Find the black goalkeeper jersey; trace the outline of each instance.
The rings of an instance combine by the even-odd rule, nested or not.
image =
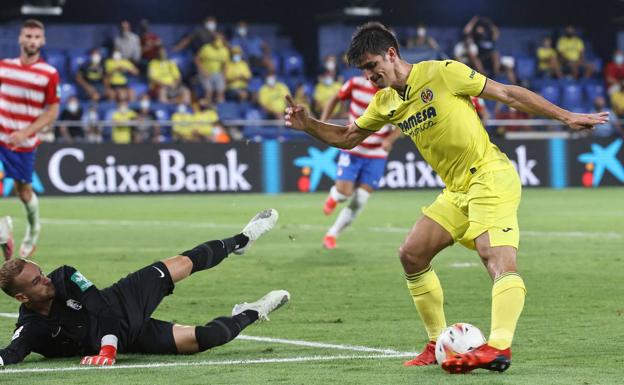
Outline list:
[[[109,302],[93,284],[74,268],[69,266],[63,266],[48,274],[56,291],[50,313],[46,316],[28,309],[22,304],[19,310],[19,316],[11,342],[5,349],[0,349],[0,358],[4,365],[19,363],[31,352],[35,352],[47,357],[64,357],[82,355],[89,355],[97,353],[100,347],[101,337],[107,334],[118,334],[120,316],[119,312],[110,306]]]

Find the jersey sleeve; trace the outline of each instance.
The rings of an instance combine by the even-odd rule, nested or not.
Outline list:
[[[369,104],[367,108],[363,114],[355,120],[355,124],[361,129],[372,131],[377,131],[381,129],[385,124],[389,123],[389,121],[386,116],[385,116],[379,112],[379,97],[380,93],[377,93],[373,98]]]
[[[454,95],[463,95],[476,96],[480,95],[484,88],[487,78],[483,75],[474,70],[461,62],[451,60],[447,60],[443,62],[442,61],[439,73],[447,86]]]
[[[350,79],[342,85],[337,95],[340,100],[346,100],[351,98],[351,96],[353,89],[353,79],[354,78]]]
[[[59,103],[60,99],[60,80],[58,72],[54,72],[54,73],[50,78],[45,90],[45,104],[48,105],[55,104]]]
[[[46,329],[37,327],[37,324],[33,322],[28,322],[16,328],[10,343],[6,348],[0,350],[0,367],[2,366],[19,363],[35,349],[37,342],[45,340]]]

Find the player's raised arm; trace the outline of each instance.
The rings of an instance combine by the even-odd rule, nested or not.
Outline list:
[[[361,129],[353,123],[347,126],[326,123],[312,118],[302,106],[296,104],[290,95],[286,95],[288,106],[285,112],[285,125],[297,130],[304,131],[325,143],[335,147],[350,149],[356,146],[373,132]]]
[[[551,103],[539,95],[525,88],[512,85],[504,85],[488,78],[480,96],[487,99],[497,100],[509,106],[533,115],[537,115],[559,120],[574,130],[591,129],[596,125],[604,123],[609,120],[609,116],[608,112],[603,112],[587,114],[575,113],[571,112]]]

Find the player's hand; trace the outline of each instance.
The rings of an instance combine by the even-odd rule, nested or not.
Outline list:
[[[595,125],[601,124],[605,123],[609,121],[609,112],[605,111],[601,112],[588,114],[575,113],[571,113],[571,115],[565,122],[571,129],[576,130],[589,130],[593,129]]]
[[[301,105],[297,105],[293,99],[291,95],[286,95],[286,100],[288,105],[285,111],[285,126],[293,128],[297,130],[303,130],[306,128],[308,119],[309,118],[306,109]]]
[[[17,147],[21,144],[28,139],[28,133],[24,130],[18,130],[20,131],[15,131],[9,135],[8,141],[8,145],[13,148]]]
[[[384,140],[381,145],[383,150],[387,151],[385,152],[390,152],[393,146],[393,141],[388,140]]]
[[[92,356],[86,356],[81,360],[80,364],[90,366],[111,366],[115,364],[116,360],[116,353],[117,351],[115,347],[111,345],[102,346],[98,355]]]

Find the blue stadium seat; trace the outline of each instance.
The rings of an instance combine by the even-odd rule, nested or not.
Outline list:
[[[546,85],[541,88],[539,93],[546,99],[552,103],[557,104],[559,103],[560,93],[560,88],[554,85]]]
[[[271,56],[271,61],[273,65],[275,73],[278,74],[279,74],[282,68],[281,65],[280,55],[276,53],[273,53]]]
[[[516,60],[516,65],[515,70],[517,75],[519,79],[524,80],[530,80],[535,77],[536,69],[536,61],[534,58],[526,57],[517,57]]]
[[[220,120],[224,121],[227,120],[234,120],[242,118],[241,110],[240,106],[238,102],[224,102],[217,105],[217,110]]]
[[[149,86],[145,83],[138,80],[132,80],[128,82],[128,87],[134,91],[135,95],[137,98],[144,94],[148,93],[149,91]]]
[[[605,90],[604,85],[600,82],[589,82],[585,84],[584,89],[586,96],[588,102],[592,103],[596,97],[600,96],[604,97],[605,95]]]
[[[253,93],[257,93],[262,86],[264,82],[264,80],[260,77],[254,77],[249,81],[248,86],[248,88],[249,92]]]
[[[54,52],[50,52],[46,54],[45,61],[49,64],[56,68],[58,72],[61,79],[66,81],[68,80],[67,63],[67,56],[63,53]]]
[[[174,61],[177,65],[182,75],[182,77],[186,77],[190,75],[193,69],[193,62],[192,57],[186,54],[180,53],[172,54],[169,57],[170,60]]]
[[[60,87],[61,95],[61,103],[64,104],[70,97],[75,96],[77,95],[77,91],[76,86],[72,83],[62,83]]]
[[[302,55],[295,52],[289,52],[283,55],[283,72],[285,76],[300,76],[304,74],[304,61]]]
[[[575,83],[571,83],[566,85],[562,89],[562,104],[564,108],[571,109],[575,109],[583,105],[583,95],[582,90],[580,85]]]
[[[88,60],[88,56],[84,55],[80,55],[76,56],[71,56],[70,62],[70,66],[71,72],[70,76],[74,77],[83,63],[84,63]]]
[[[362,75],[362,71],[356,68],[352,67],[348,67],[341,71],[340,75],[344,78],[345,81],[350,79],[353,77]]]

